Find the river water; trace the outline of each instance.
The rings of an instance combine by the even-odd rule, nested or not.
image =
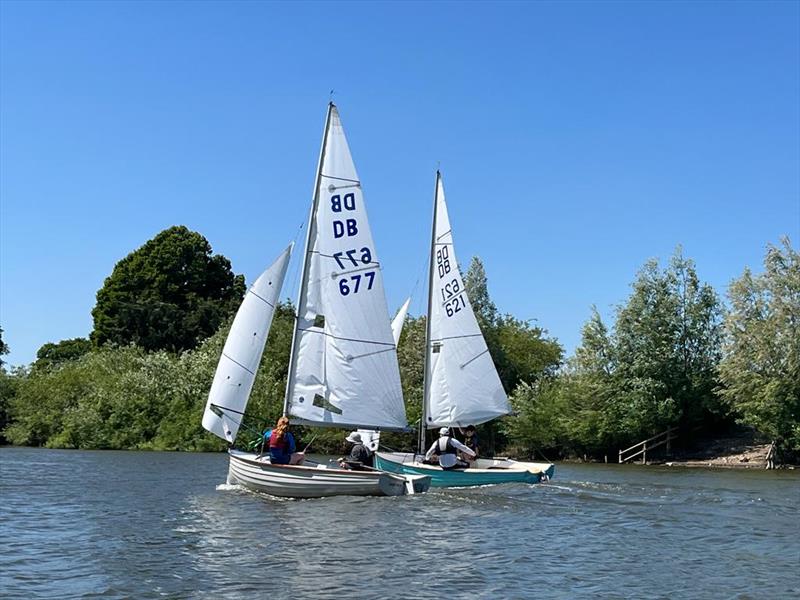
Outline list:
[[[781,598],[800,597],[800,472],[726,471],[628,466],[558,464],[554,481],[536,486],[520,484],[434,491],[413,497],[280,500],[224,486],[228,458],[223,454],[64,451],[3,447],[0,452],[0,595],[4,598],[410,598],[414,597],[493,598]]]

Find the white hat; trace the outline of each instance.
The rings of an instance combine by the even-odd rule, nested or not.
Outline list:
[[[362,443],[362,439],[360,434],[358,432],[354,431],[347,436],[346,440],[347,442],[356,443]]]
[[[444,436],[449,435],[449,428],[445,427],[442,427],[439,432],[440,436]]]

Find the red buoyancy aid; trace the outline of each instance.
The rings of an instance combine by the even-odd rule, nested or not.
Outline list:
[[[274,429],[269,438],[269,449],[279,449],[284,452],[287,452],[289,448],[289,444],[287,439],[285,435],[279,435]]]

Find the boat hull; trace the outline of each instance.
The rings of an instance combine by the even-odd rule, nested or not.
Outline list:
[[[396,496],[427,491],[431,480],[426,477],[410,477],[399,474],[377,471],[355,471],[333,468],[323,465],[314,466],[294,465],[274,465],[254,454],[231,450],[229,454],[228,483],[241,485],[251,490],[281,497],[302,498],[314,498],[341,495],[368,496]]]
[[[375,456],[376,467],[384,471],[407,475],[427,475],[431,477],[431,487],[458,487],[499,484],[512,482],[537,483],[554,475],[555,465],[548,463],[535,463],[514,461],[509,459],[479,459],[474,467],[461,470],[445,470],[438,466],[424,464],[415,459],[419,457],[409,453],[392,453],[378,452]]]

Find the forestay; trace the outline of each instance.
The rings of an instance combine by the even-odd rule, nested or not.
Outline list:
[[[263,272],[248,290],[231,326],[212,384],[203,417],[202,424],[205,429],[232,443],[236,438],[240,423],[247,404],[269,331],[289,261],[292,245],[290,245],[267,270]]]
[[[510,412],[509,403],[466,293],[453,246],[453,240],[441,176],[437,173],[435,209],[435,224],[432,248],[430,288],[430,324],[428,344],[428,380],[426,408],[426,424],[428,428],[456,425],[478,424]]]
[[[336,107],[330,105],[308,234],[305,263],[299,300],[292,361],[287,388],[287,413],[301,422],[335,426],[357,426],[388,429],[404,429],[406,422],[396,353],[383,286],[381,268],[369,225],[362,191]]]

